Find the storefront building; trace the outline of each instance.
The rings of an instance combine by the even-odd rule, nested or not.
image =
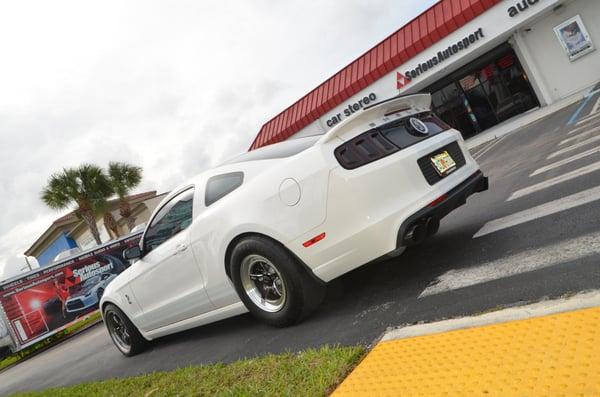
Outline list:
[[[324,133],[365,106],[399,95],[429,91],[432,95],[432,107],[445,121],[462,132],[467,138],[532,109],[546,106],[576,94],[600,81],[600,52],[594,47],[600,43],[600,1],[590,0],[441,0],[272,119],[264,124],[251,146],[251,150],[287,139]]]

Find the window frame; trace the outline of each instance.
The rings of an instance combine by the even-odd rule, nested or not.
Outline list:
[[[194,219],[194,206],[196,191],[195,185],[190,185],[181,190],[173,196],[168,200],[162,204],[155,210],[153,215],[148,222],[147,226],[140,241],[140,245],[142,254],[142,257],[148,254],[168,241],[179,233],[174,234],[164,241],[160,245],[149,251],[146,248],[146,238],[148,232],[152,226],[152,224],[162,209],[187,192],[192,191],[192,223]]]
[[[204,194],[204,204],[207,208],[212,205],[218,202],[236,190],[244,184],[245,177],[245,173],[242,171],[235,171],[231,172],[228,172],[211,176],[205,183]],[[209,186],[211,182],[231,176],[242,176],[239,184],[216,199],[209,202],[209,196],[208,198],[209,190]]]

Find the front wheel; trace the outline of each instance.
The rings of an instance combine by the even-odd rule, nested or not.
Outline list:
[[[144,350],[148,343],[133,324],[119,308],[112,304],[108,304],[104,311],[104,319],[109,335],[120,352],[126,356],[133,356]]]
[[[295,323],[314,309],[322,299],[324,294],[324,286],[308,274],[302,264],[288,251],[284,247],[273,241],[263,237],[253,237],[243,240],[235,246],[232,252],[230,267],[230,274],[234,285],[238,294],[245,305],[254,316],[271,325],[279,327],[287,326]]]

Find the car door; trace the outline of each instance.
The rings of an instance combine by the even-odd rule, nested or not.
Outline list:
[[[204,280],[199,267],[196,262],[190,246],[190,228],[193,218],[194,189],[190,188],[180,193],[164,204],[151,221],[142,239],[142,257],[136,265],[137,271],[131,282],[132,291],[143,312],[141,328],[148,331],[208,312],[213,309],[204,287]]]

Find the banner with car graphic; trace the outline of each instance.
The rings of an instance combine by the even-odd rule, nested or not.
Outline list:
[[[17,346],[23,347],[54,334],[76,319],[97,309],[101,297],[105,289],[116,276],[128,267],[129,263],[121,257],[123,250],[139,243],[141,234],[136,234],[100,246],[54,264],[25,274],[21,277],[12,279],[0,285],[0,314],[3,314]]]

